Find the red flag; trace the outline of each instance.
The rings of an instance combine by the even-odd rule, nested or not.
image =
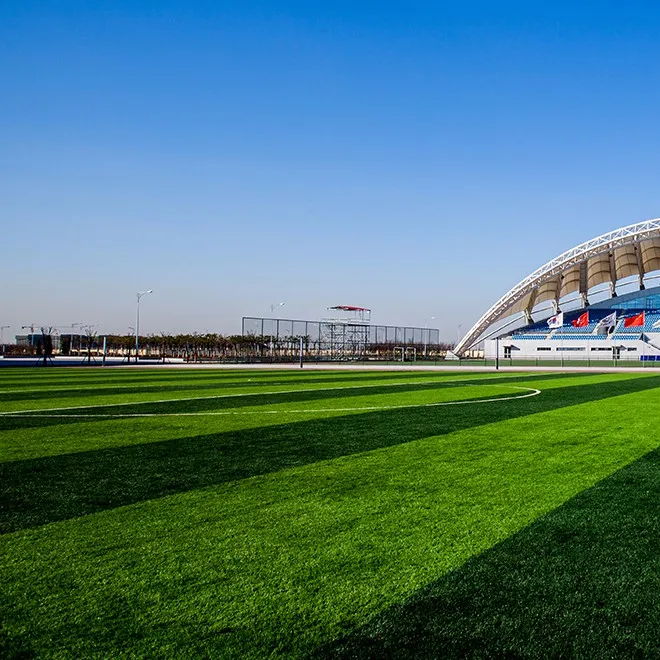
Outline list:
[[[645,311],[633,316],[625,318],[624,323],[624,328],[630,327],[643,326],[645,323]]]
[[[577,318],[571,321],[573,326],[579,328],[588,326],[589,322],[589,312],[585,312]]]

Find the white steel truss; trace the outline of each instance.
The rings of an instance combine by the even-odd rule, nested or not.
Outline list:
[[[507,312],[516,304],[532,293],[541,285],[557,277],[567,270],[580,264],[591,258],[628,245],[633,245],[649,239],[660,237],[660,218],[650,220],[630,225],[602,235],[581,244],[561,254],[545,264],[526,277],[492,305],[465,335],[454,349],[454,353],[460,356],[476,344],[487,329],[495,323],[507,316]],[[644,275],[643,267],[640,263],[640,277]]]

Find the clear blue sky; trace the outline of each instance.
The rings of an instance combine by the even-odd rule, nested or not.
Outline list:
[[[467,328],[496,298],[542,263],[575,244],[612,229],[660,215],[660,38],[660,5],[653,2],[560,1],[482,2],[323,2],[119,1],[43,2],[0,0],[0,208],[2,253],[0,323],[17,332],[22,324],[98,323],[102,332],[124,332],[133,324],[135,291],[156,289],[142,304],[142,330],[239,332],[241,315],[267,315],[271,303],[286,301],[282,316],[319,319],[330,304],[372,306],[374,322],[419,325],[434,315],[445,339],[454,340],[458,323]]]

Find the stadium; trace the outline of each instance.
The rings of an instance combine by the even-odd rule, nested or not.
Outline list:
[[[455,355],[460,356],[483,340],[486,358],[510,360],[549,360],[566,359],[655,361],[660,359],[660,227],[659,218],[624,227],[597,237],[568,250],[537,269],[506,293],[486,311],[456,346]]]

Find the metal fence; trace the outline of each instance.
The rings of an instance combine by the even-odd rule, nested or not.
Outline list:
[[[298,353],[302,337],[304,356],[309,359],[347,360],[374,359],[408,360],[425,358],[437,359],[446,350],[447,345],[440,342],[439,329],[402,326],[375,325],[357,322],[334,320],[315,321],[258,317],[242,317],[242,335],[260,338],[268,354],[284,357]]]

